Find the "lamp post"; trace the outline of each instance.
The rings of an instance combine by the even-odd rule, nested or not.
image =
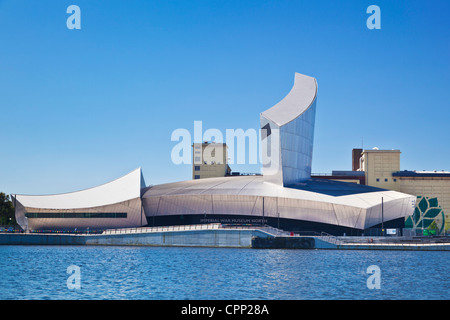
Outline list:
[[[261,199],[263,200],[262,205],[262,223],[261,223],[263,227],[264,225],[264,197]]]
[[[278,221],[277,226],[278,230],[280,227],[280,214],[278,211],[278,220],[277,223]]]
[[[424,236],[424,217],[425,213],[423,211],[422,216],[422,236]]]
[[[381,218],[382,222],[381,220],[382,226],[382,236],[386,235],[384,233],[384,207],[383,196],[381,199]]]

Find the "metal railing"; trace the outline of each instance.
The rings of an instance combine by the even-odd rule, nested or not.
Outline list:
[[[255,229],[260,230],[275,236],[286,236],[291,235],[291,232],[285,231],[281,229],[276,228],[269,225],[247,224],[223,224],[222,223],[221,228],[225,228],[230,229],[230,228],[235,229]]]
[[[264,226],[260,228],[261,230],[266,231],[266,232],[275,236],[287,236],[292,235],[292,233],[287,231],[270,226]]]
[[[208,224],[186,225],[163,226],[153,227],[148,227],[126,228],[110,229],[104,230],[102,234],[106,235],[109,234],[127,234],[144,233],[161,232],[174,231],[197,230],[212,230],[221,228],[221,226],[218,222],[217,224]]]
[[[256,229],[264,231],[272,235],[277,236],[287,236],[291,233],[277,228],[265,225],[250,225],[228,224],[212,223],[214,224],[205,224],[183,225],[148,227],[125,228],[111,229],[103,230],[102,234],[106,235],[111,234],[125,234],[148,233],[157,232],[180,231],[205,230],[230,229],[236,229],[243,230]]]
[[[324,241],[337,245],[341,245],[342,243],[342,241],[337,237],[329,234],[325,232],[321,232],[320,236],[317,237]]]

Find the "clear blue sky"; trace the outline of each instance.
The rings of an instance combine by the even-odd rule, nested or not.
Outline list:
[[[169,154],[176,143],[171,141],[171,132],[178,128],[193,130],[194,120],[203,120],[203,128],[259,129],[259,114],[282,99],[293,86],[294,71],[315,77],[319,84],[313,159],[313,173],[351,169],[351,150],[356,147],[388,149],[401,149],[401,170],[450,170],[450,58],[449,1],[330,1],[202,0],[142,1],[44,0],[38,1],[0,0],[0,135],[2,142],[0,153],[0,191],[8,193],[41,194],[75,191],[105,183],[141,166],[148,185],[191,179],[191,165],[173,165]],[[81,30],[68,30],[66,8],[73,3],[81,8]],[[373,3],[381,8],[381,30],[368,30],[366,8]],[[236,171],[259,171],[259,166],[236,167]]]

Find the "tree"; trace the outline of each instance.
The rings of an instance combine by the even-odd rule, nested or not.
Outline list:
[[[13,225],[17,224],[15,218],[15,209],[13,204],[9,196],[2,192],[0,192],[0,225]]]
[[[435,234],[439,233],[439,228],[435,220],[433,220],[433,221],[427,229],[428,230],[433,231],[435,231],[431,233],[433,234]]]

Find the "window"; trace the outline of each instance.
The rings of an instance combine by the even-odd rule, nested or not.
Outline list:
[[[127,218],[127,213],[121,212],[90,212],[92,213],[86,212],[36,212],[28,212],[24,215],[28,218],[85,218]]]
[[[201,161],[200,157],[195,157],[194,160],[196,162],[200,162]]]
[[[392,180],[395,182],[398,180],[395,178]]]
[[[195,174],[194,179],[200,179],[200,175],[196,175]]]
[[[194,169],[196,171],[200,171],[200,166],[195,166]]]
[[[379,180],[381,179],[377,178],[376,181],[379,182]]]
[[[389,181],[387,180],[389,179],[385,178],[385,182]]]

